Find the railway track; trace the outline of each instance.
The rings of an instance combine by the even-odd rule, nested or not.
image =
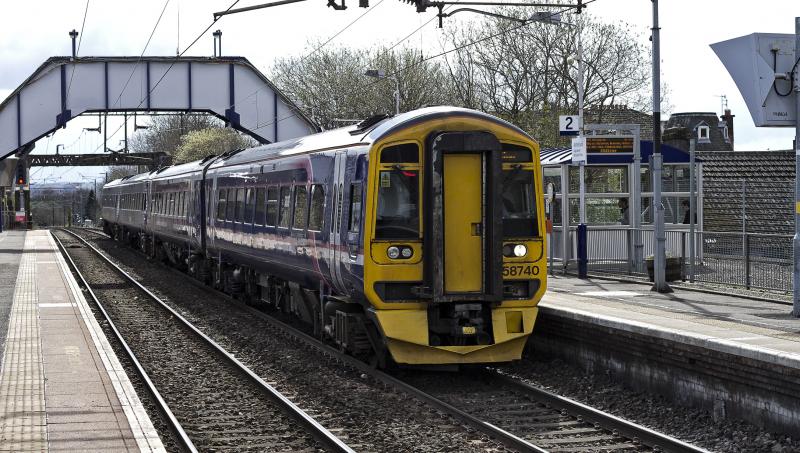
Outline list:
[[[246,367],[77,234],[64,230],[54,233],[56,241],[88,294],[97,305],[138,370],[185,451],[320,451],[353,452],[351,448]]]
[[[707,452],[700,448],[569,399],[559,396],[493,369],[485,368],[468,375],[464,373],[454,376],[433,375],[429,373],[405,374],[403,380],[418,389],[454,407],[460,408],[474,417],[496,426],[500,426],[542,449],[551,452],[641,452],[656,451],[679,452]]]
[[[492,369],[480,369],[473,373],[457,373],[403,372],[395,376],[374,369],[368,365],[344,354],[295,328],[254,308],[246,306],[221,293],[214,291],[219,296],[240,307],[266,323],[271,335],[284,335],[306,348],[311,348],[347,367],[354,369],[394,390],[411,396],[458,420],[466,426],[494,439],[512,450],[537,452],[633,451],[701,452],[707,451],[678,440],[565,398],[550,393]],[[213,291],[192,279],[185,276],[185,281],[208,291]]]

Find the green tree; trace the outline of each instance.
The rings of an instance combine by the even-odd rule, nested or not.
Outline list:
[[[145,130],[136,133],[131,140],[130,147],[134,152],[162,152],[172,155],[181,145],[183,137],[190,132],[215,127],[222,127],[223,123],[215,117],[208,115],[186,114],[176,114],[172,115],[151,116],[150,123]]]
[[[201,159],[209,155],[217,155],[232,150],[250,147],[255,145],[255,140],[243,135],[232,129],[228,128],[211,127],[199,130],[192,131],[183,136],[181,143],[173,155],[173,162],[177,164],[189,162]]]
[[[95,221],[97,218],[98,205],[96,197],[94,190],[91,190],[88,195],[85,201],[83,208],[83,217]]]

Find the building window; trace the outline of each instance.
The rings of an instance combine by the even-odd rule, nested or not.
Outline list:
[[[698,140],[701,143],[710,143],[710,138],[709,134],[710,128],[705,125],[701,125],[703,126],[698,126],[697,130],[697,134]]]

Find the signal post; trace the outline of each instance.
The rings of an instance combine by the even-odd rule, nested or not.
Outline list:
[[[728,71],[736,84],[757,127],[794,127],[796,132],[794,147],[795,151],[795,201],[794,205],[795,233],[793,239],[793,316],[800,317],[800,178],[800,107],[800,69],[798,65],[800,54],[800,17],[795,17],[795,34],[756,33],[713,44],[712,48]]]

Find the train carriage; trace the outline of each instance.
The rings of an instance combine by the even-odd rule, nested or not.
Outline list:
[[[451,364],[500,362],[518,359],[537,316],[536,304],[546,290],[541,181],[537,143],[513,125],[481,112],[449,107],[419,109],[393,117],[374,117],[354,126],[236,152],[193,164],[197,170],[185,175],[152,175],[154,195],[164,179],[187,188],[195,214],[185,213],[186,227],[196,233],[165,237],[163,247],[183,250],[190,273],[238,297],[267,303],[294,314],[314,326],[314,331],[357,355],[370,356],[382,364],[390,360],[402,364]],[[157,234],[157,223],[150,221],[149,234]]]

